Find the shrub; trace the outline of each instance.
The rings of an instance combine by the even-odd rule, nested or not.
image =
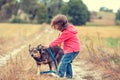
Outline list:
[[[116,25],[120,25],[120,20],[116,20]]]
[[[10,22],[13,23],[28,23],[26,21],[21,19],[17,17],[16,17]]]

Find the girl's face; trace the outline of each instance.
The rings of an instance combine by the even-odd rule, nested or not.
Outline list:
[[[58,30],[59,30],[59,25],[55,24],[57,25],[54,25],[55,29]]]

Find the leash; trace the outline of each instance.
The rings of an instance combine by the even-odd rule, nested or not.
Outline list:
[[[58,73],[58,67],[56,61],[56,60],[51,49],[49,47],[48,49],[50,53],[50,55],[54,63],[54,65],[56,69],[56,73]]]
[[[56,67],[56,72],[51,70],[49,71],[40,72],[40,74],[45,74],[50,73],[54,73],[58,74],[58,67],[56,61],[56,60],[51,49],[52,48],[48,48],[49,53],[50,51],[50,56],[52,59],[54,63],[55,69]]]

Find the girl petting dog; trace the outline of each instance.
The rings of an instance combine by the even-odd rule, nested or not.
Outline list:
[[[61,32],[61,36],[60,34],[59,37],[55,39],[55,40],[50,43],[49,47],[53,47],[62,43],[63,43],[63,48],[64,54],[62,58],[58,73],[57,75],[61,78],[63,78],[66,73],[66,77],[72,79],[73,77],[72,66],[72,62],[78,54],[80,50],[80,44],[79,40],[77,36],[77,30],[75,29],[73,24],[68,23],[68,20],[66,16],[61,14],[58,15],[54,17],[53,18],[51,22],[51,26],[52,28]]]

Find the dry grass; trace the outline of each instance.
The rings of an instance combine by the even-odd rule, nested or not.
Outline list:
[[[15,48],[16,46],[16,48],[25,43],[26,40],[27,42],[30,37],[35,37],[38,32],[40,32],[41,29],[39,28],[41,28],[40,25],[36,25],[26,24],[28,25],[24,24],[20,24],[22,25],[16,24],[0,24],[0,45],[1,43],[0,48],[0,54],[2,54],[6,53],[6,52],[11,50]]]
[[[88,28],[83,27],[81,28],[77,28],[79,31],[79,36],[81,40],[83,50],[82,48],[82,56],[85,56],[80,58],[87,60],[91,63],[96,65],[96,68],[100,69],[102,68],[103,75],[102,76],[103,80],[109,79],[110,80],[115,80],[120,79],[120,69],[119,71],[120,65],[120,46],[116,47],[111,47],[111,48],[107,46],[106,45],[104,40],[102,39],[106,38],[110,38],[108,37],[120,39],[120,35],[119,32],[120,28],[116,27],[86,27]],[[120,43],[117,44],[120,45]]]
[[[115,38],[120,38],[120,33],[119,35],[120,28],[116,26],[102,27],[94,27],[96,26],[91,27],[81,26],[83,27],[79,27],[77,28],[79,32],[79,35],[82,36],[96,37],[101,36],[99,37],[106,38],[110,37]]]
[[[81,53],[77,58],[75,61],[80,61],[78,60],[82,59],[89,62],[90,64],[95,65],[98,69],[102,70],[103,74],[101,76],[103,80],[117,80],[117,78],[119,78],[120,69],[119,71],[120,66],[118,57],[120,56],[119,53],[120,47],[112,48],[110,48],[106,47],[102,39],[103,38],[111,37],[116,38],[120,38],[120,33],[119,35],[120,28],[116,27],[88,27],[84,26],[86,27],[77,27],[77,29],[79,32],[79,34],[78,35],[81,41],[82,49]],[[7,53],[9,50],[16,49],[16,45],[19,48],[20,45],[32,43],[34,45],[36,45],[40,43],[45,44],[47,44],[53,40],[58,34],[58,32],[51,30],[49,26],[44,24],[45,25],[40,25],[22,24],[0,24],[0,55],[1,53],[2,52]],[[18,53],[19,54],[15,57],[13,59],[12,55],[9,61],[8,60],[6,66],[4,66],[0,67],[0,79],[3,80],[57,80],[56,78],[48,75],[44,75],[38,76],[36,74],[37,68],[36,70],[36,65],[34,61],[28,53],[28,47],[25,48],[25,49]],[[47,65],[43,65],[41,68],[43,71],[48,69],[48,67]],[[41,35],[40,39],[34,42],[35,37],[39,35],[40,33]],[[85,74],[85,78],[89,78],[93,76],[86,76]],[[3,48],[6,47],[6,49]],[[117,60],[118,58],[118,62]]]

